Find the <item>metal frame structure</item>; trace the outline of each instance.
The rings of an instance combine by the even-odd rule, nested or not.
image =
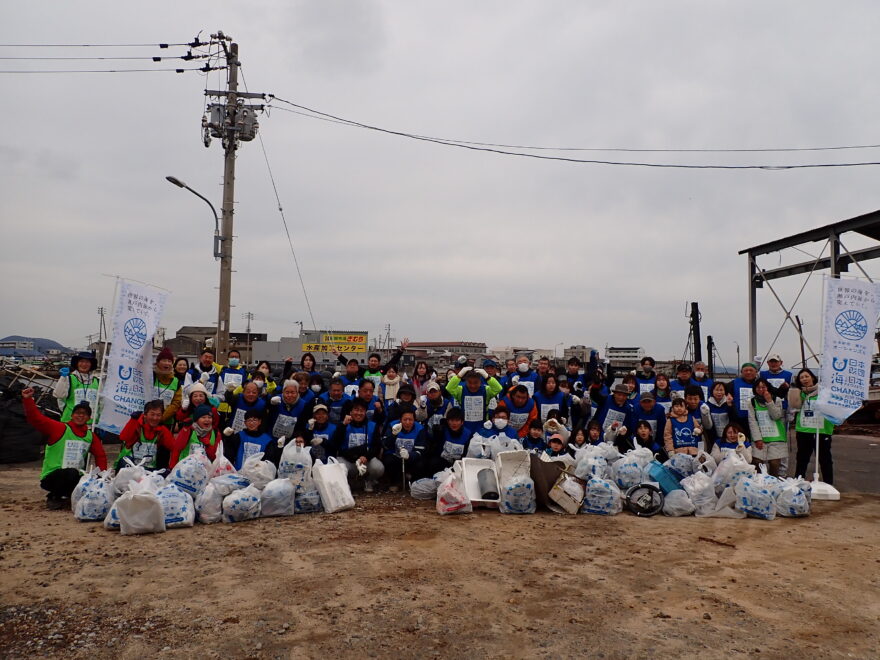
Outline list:
[[[758,355],[757,336],[757,290],[766,285],[786,314],[779,333],[787,322],[791,323],[803,340],[803,333],[792,317],[792,311],[805,287],[806,282],[792,305],[787,308],[771,285],[771,280],[828,269],[832,277],[838,277],[840,273],[848,271],[850,265],[855,264],[866,278],[871,279],[860,265],[862,261],[880,258],[880,209],[866,214],[795,234],[760,245],[741,250],[737,254],[748,256],[748,288],[749,358]],[[757,257],[790,248],[796,248],[802,244],[826,241],[825,245],[816,259],[766,270],[758,266]],[[878,242],[877,246],[850,252],[841,241],[841,235],[853,232]],[[825,249],[830,246],[830,254],[825,257]],[[806,343],[815,358],[817,353]]]

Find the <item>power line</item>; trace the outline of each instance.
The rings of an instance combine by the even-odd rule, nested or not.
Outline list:
[[[167,68],[145,69],[107,69],[97,70],[77,69],[55,70],[0,70],[0,74],[59,74],[82,73],[122,73],[145,72],[170,72],[183,73],[189,71],[197,71],[205,73],[212,71],[227,68],[225,67],[211,67],[207,65],[203,67]]]
[[[282,205],[263,139],[259,132],[256,137],[258,137],[275,197],[278,209],[288,241],[291,253],[293,257],[295,266],[309,314],[314,330],[318,329],[314,316],[300,267]],[[242,66],[239,62],[239,70],[242,76],[242,81],[247,92],[248,88]]]
[[[873,165],[880,165],[880,161],[837,163],[812,163],[785,165],[752,164],[746,165],[702,164],[659,163],[629,161],[618,161],[591,159],[581,159],[562,156],[555,156],[509,151],[496,148],[480,146],[466,142],[414,134],[380,127],[348,119],[313,109],[270,94],[273,99],[318,116],[312,118],[325,118],[351,126],[416,140],[477,151],[527,158],[585,164],[590,164],[658,168],[687,169],[750,170],[780,170],[847,167],[853,167]]]
[[[197,36],[194,41],[189,43],[155,43],[127,44],[123,43],[107,44],[0,44],[0,47],[18,48],[31,47],[45,47],[54,48],[67,47],[71,48],[78,47],[156,47],[164,49],[174,46],[188,46],[197,47],[201,45],[207,45],[206,41],[200,43]]]
[[[156,62],[164,60],[174,60],[178,59],[186,61],[197,59],[204,59],[212,56],[209,54],[202,54],[196,55],[189,54],[180,56],[50,56],[28,57],[10,57],[0,56],[0,60],[33,61],[83,61],[148,60]]]

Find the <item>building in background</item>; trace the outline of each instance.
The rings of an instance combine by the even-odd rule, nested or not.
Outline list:
[[[590,353],[595,349],[592,347],[581,345],[573,345],[563,350],[563,363],[574,357],[578,358],[583,364],[587,364],[589,361]]]
[[[177,332],[175,337],[171,339],[166,339],[162,345],[169,348],[176,357],[184,357],[193,362],[198,358],[204,348],[213,346],[216,333],[216,326],[182,326]],[[230,332],[230,347],[239,351],[243,362],[250,365],[259,359],[253,349],[254,345],[258,342],[265,342],[268,334],[255,332],[248,333],[242,332]],[[226,355],[215,355],[215,359],[219,364],[224,364],[226,360]]]
[[[366,364],[368,353],[369,337],[367,331],[355,330],[301,330],[299,337],[283,337],[276,341],[267,341],[265,335],[253,344],[254,361],[267,360],[274,366],[280,366],[288,356],[298,365],[303,354],[308,352],[314,355],[319,370],[336,371],[337,359],[332,352],[333,347],[347,358],[356,358],[361,365]]]
[[[645,355],[645,350],[641,347],[606,347],[606,359],[610,362],[613,367],[620,369],[637,369],[641,360]]]

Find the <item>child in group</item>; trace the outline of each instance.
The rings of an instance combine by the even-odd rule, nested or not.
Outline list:
[[[386,415],[384,423],[387,425],[399,420],[402,410],[407,409],[411,407],[415,408],[416,404],[416,394],[415,389],[410,383],[402,383],[398,389],[397,394],[397,398],[387,403],[385,410]],[[418,416],[418,409],[416,411]]]
[[[537,404],[530,396],[527,388],[522,384],[518,384],[509,389],[508,396],[502,397],[496,412],[503,407],[507,409],[509,417],[509,424],[521,438],[528,434],[528,427],[531,421],[538,418]]]
[[[369,493],[374,491],[376,481],[384,475],[385,469],[383,462],[379,460],[381,445],[378,425],[367,417],[369,403],[359,396],[352,401],[349,411],[335,431],[331,439],[332,453],[328,448],[328,453],[336,455],[348,471],[348,479],[352,482],[362,478],[364,491]],[[372,381],[367,381],[372,387]]]
[[[553,434],[548,438],[546,447],[543,452],[547,456],[555,458],[556,457],[569,456],[573,455],[567,450],[566,441],[561,434]]]
[[[586,430],[583,428],[576,428],[576,429],[569,438],[569,448],[572,452],[576,452],[577,450],[587,446],[590,444],[588,438]]]
[[[520,439],[524,449],[540,453],[546,448],[544,427],[540,420],[534,419],[529,423],[527,435]]]
[[[181,429],[176,438],[175,448],[171,456],[170,467],[172,467],[195,452],[202,452],[212,461],[216,459],[216,453],[219,442],[219,436],[214,426],[216,411],[203,402],[191,409],[192,424]]]
[[[664,447],[669,457],[674,453],[683,453],[695,456],[702,447],[701,439],[702,431],[699,419],[688,412],[684,399],[678,398],[672,400],[670,416],[664,432]]]
[[[158,399],[146,403],[142,412],[132,413],[131,417],[119,435],[122,446],[116,465],[116,470],[126,466],[122,459],[129,456],[134,463],[147,459],[142,466],[147,470],[159,470],[168,468],[172,453],[175,449],[175,442],[168,427],[161,423],[164,410],[164,402]]]
[[[647,420],[642,420],[637,423],[633,439],[635,447],[648,447],[654,454],[665,453],[662,445],[659,441],[653,429]]]
[[[570,432],[565,425],[559,410],[553,409],[548,414],[548,418],[543,425],[544,435],[544,440],[545,444],[550,435],[557,433],[563,436],[567,444],[570,437]]]
[[[699,419],[704,431],[710,430],[713,426],[713,422],[708,405],[702,401],[702,390],[700,386],[691,384],[684,389],[684,399],[688,413],[693,415]]]
[[[595,420],[591,420],[586,427],[587,441],[592,445],[597,445],[601,442],[603,442],[602,431],[601,425]]]
[[[767,463],[768,473],[773,476],[784,477],[781,473],[782,461],[788,454],[788,445],[784,411],[781,398],[773,396],[769,382],[764,378],[757,378],[753,388],[754,395],[749,403],[747,412],[750,431],[750,438],[753,444],[752,456],[754,461]]]
[[[86,467],[86,455],[91,452],[97,465],[101,470],[107,470],[107,457],[100,439],[89,430],[88,423],[92,413],[89,403],[83,399],[71,405],[69,421],[63,422],[50,419],[40,412],[33,398],[35,389],[28,387],[21,392],[26,421],[46,437],[46,447],[40,477],[40,487],[47,492],[46,507],[50,510],[59,510],[70,507],[70,496],[79,481],[81,473]]]
[[[452,375],[447,382],[446,390],[455,400],[463,411],[465,427],[472,433],[476,432],[482,425],[486,418],[489,401],[498,395],[502,390],[500,383],[483,369],[474,369],[469,366],[463,366],[457,375]]]
[[[653,391],[644,391],[641,396],[638,403],[635,407],[635,412],[637,423],[644,421],[649,425],[652,430],[652,439],[659,444],[662,445],[661,441],[663,437],[667,420],[665,409],[660,405],[656,403]]]
[[[466,456],[472,435],[464,426],[464,418],[463,411],[459,408],[451,408],[445,417],[434,428],[429,472],[432,474],[452,466],[454,462]]]
[[[258,453],[265,454],[268,446],[278,442],[268,433],[264,432],[261,428],[263,421],[263,410],[252,408],[244,412],[244,428],[237,433],[232,427],[225,428],[223,432],[224,438],[224,455],[234,466],[236,470],[240,470],[248,458]]]
[[[201,405],[207,405],[212,411],[213,424],[212,425],[215,430],[219,430],[220,417],[217,408],[219,400],[210,396],[208,391],[201,381],[197,381],[185,390],[187,394],[183,399],[181,407],[176,414],[176,424],[178,429],[183,429],[184,427],[191,426],[194,421],[193,414],[194,409]]]
[[[401,419],[390,427],[385,435],[382,460],[390,480],[394,479],[403,469],[410,478],[414,480],[427,476],[429,466],[427,454],[428,439],[423,426],[415,421],[415,411],[413,407],[401,410]]]
[[[734,452],[740,455],[747,463],[752,464],[753,459],[752,452],[751,443],[736,423],[728,423],[723,428],[723,430],[715,441],[711,451],[711,455],[718,463],[730,453]]]

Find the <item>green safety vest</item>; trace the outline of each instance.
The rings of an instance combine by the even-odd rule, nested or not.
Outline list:
[[[195,447],[204,448],[204,444],[198,438],[195,431],[191,431],[189,442],[181,451],[178,457],[178,462],[181,461],[189,456]],[[216,442],[216,432],[212,429],[210,435],[209,444],[212,448]]]
[[[87,431],[86,435],[82,438],[76,435],[68,424],[60,439],[53,444],[46,446],[40,479],[44,479],[47,475],[59,469],[71,468],[81,470],[85,468],[87,454],[91,446],[93,436],[91,431]]]
[[[166,410],[173,400],[176,392],[179,388],[179,382],[177,378],[173,377],[170,383],[166,386],[160,383],[158,379],[154,375],[154,381],[153,385],[155,390],[158,394],[158,399],[163,401]],[[173,426],[175,419],[172,417],[162,423],[169,428]]]
[[[758,402],[756,398],[752,399],[756,417],[763,441],[768,443],[773,442],[783,442],[787,441],[784,419],[774,420],[770,418],[769,411],[767,407]]]
[[[67,422],[71,419],[73,408],[79,403],[84,401],[90,404],[93,415],[97,414],[97,407],[99,380],[97,377],[93,377],[87,386],[72,374],[68,376],[69,384],[68,396],[64,401],[64,406],[60,421]]]
[[[801,394],[802,406],[796,415],[795,428],[797,432],[816,434],[818,428],[819,434],[831,435],[834,429],[834,425],[822,415],[813,408],[818,397],[818,393],[808,397],[802,390]]]
[[[142,466],[148,469],[155,469],[157,464],[156,456],[158,447],[156,440],[156,435],[151,441],[145,438],[142,428],[140,431],[140,439],[130,448],[123,446],[118,458],[117,466],[120,467],[124,466],[123,459],[129,456],[135,464],[145,458],[149,459]]]

